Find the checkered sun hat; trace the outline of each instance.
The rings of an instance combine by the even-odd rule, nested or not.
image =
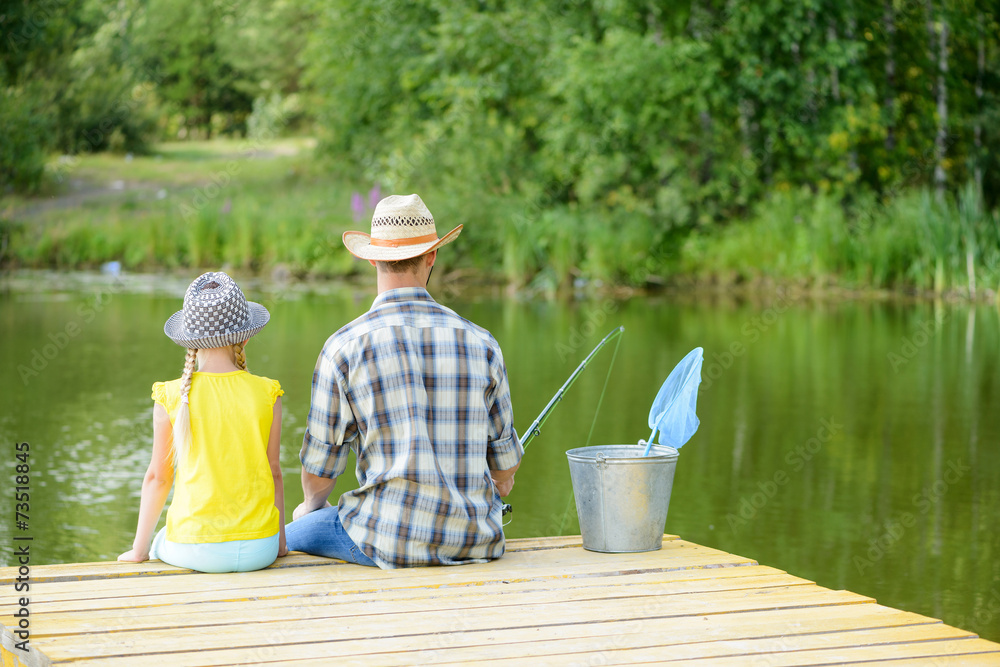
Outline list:
[[[225,272],[208,272],[195,279],[188,288],[184,298],[183,309],[172,315],[164,325],[164,333],[177,344],[189,349],[207,349],[227,346],[246,341],[261,330],[269,321],[269,313],[264,306],[246,300],[238,285]]]
[[[462,225],[457,226],[442,237],[438,238],[434,219],[427,207],[417,194],[405,195],[392,195],[381,200],[374,211],[370,234],[356,231],[343,232],[343,241],[349,252],[362,259],[381,261],[396,261],[420,256],[452,241],[461,233]]]

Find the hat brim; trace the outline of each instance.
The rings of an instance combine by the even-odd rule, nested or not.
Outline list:
[[[239,330],[211,336],[194,337],[185,329],[183,321],[183,311],[176,312],[167,320],[164,326],[164,332],[172,341],[181,346],[190,349],[207,349],[225,347],[244,342],[259,332],[269,322],[269,313],[265,307],[257,303],[248,300],[247,304],[250,316],[247,324]]]
[[[342,238],[344,245],[351,254],[360,259],[378,261],[398,261],[420,256],[425,254],[455,240],[461,232],[463,226],[461,224],[437,240],[425,243],[392,247],[372,246],[370,234],[354,231],[345,231]]]

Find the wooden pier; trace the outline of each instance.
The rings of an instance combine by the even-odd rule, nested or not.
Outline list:
[[[873,599],[846,591],[834,591],[753,561],[666,535],[660,551],[635,554],[605,554],[583,551],[579,537],[510,540],[505,558],[486,565],[384,571],[298,554],[285,557],[264,571],[224,575],[193,573],[154,561],[141,564],[103,563],[36,566],[30,572],[30,654],[15,649],[16,568],[1,568],[2,666],[98,666],[275,664],[308,665],[408,665],[498,662],[507,664],[584,665],[675,662],[702,665],[824,665],[835,664],[1000,665],[1000,645],[931,618],[879,605]]]

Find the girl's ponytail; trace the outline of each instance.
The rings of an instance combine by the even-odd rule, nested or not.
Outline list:
[[[232,346],[235,364],[239,369],[245,371],[247,370],[246,357],[244,349],[245,342],[237,343]]]
[[[191,446],[191,432],[189,402],[189,396],[192,380],[192,376],[195,369],[197,358],[197,350],[188,348],[183,373],[181,377],[180,404],[173,425],[173,454],[175,471],[179,468]]]

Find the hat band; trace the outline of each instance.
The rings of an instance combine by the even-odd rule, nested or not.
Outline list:
[[[370,238],[370,245],[378,247],[392,247],[392,248],[419,244],[437,241],[438,237],[436,233],[432,233],[427,235],[416,237],[387,240],[386,239]]]

